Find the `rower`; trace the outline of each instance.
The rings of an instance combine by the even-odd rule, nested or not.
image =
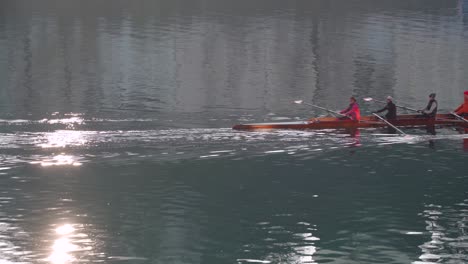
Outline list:
[[[454,112],[459,115],[462,116],[468,116],[468,91],[465,91],[464,94],[464,103],[461,104]]]
[[[347,116],[343,118],[348,118],[355,121],[360,121],[360,110],[355,98],[354,97],[350,97],[350,103],[348,107],[340,112],[340,114]]]
[[[435,93],[431,93],[429,96],[429,101],[427,105],[424,109],[418,110],[419,113],[421,113],[423,118],[435,118],[435,117],[437,113],[438,104],[436,100],[435,99],[436,95]]]
[[[387,99],[387,103],[385,107],[377,111],[373,112],[374,113],[379,113],[385,111],[387,111],[386,115],[385,113],[385,118],[388,120],[392,120],[396,119],[397,115],[397,111],[396,106],[393,102],[393,98],[390,96],[388,96]]]

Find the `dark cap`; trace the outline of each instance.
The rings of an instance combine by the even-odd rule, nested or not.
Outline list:
[[[355,97],[353,96],[349,98],[352,99],[350,100],[357,101]]]
[[[434,93],[432,93],[428,96],[434,98],[436,97],[436,94]]]

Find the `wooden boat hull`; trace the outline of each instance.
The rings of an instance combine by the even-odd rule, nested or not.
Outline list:
[[[389,125],[374,116],[363,116],[359,122],[351,120],[342,120],[335,117],[326,117],[312,118],[308,120],[291,122],[263,123],[240,124],[233,126],[233,129],[238,130],[258,130],[281,129],[295,129],[299,130],[310,129],[329,129],[352,128],[375,128],[388,126]],[[439,114],[434,118],[430,119],[426,118],[422,118],[418,115],[400,115],[396,120],[387,120],[396,127],[411,127],[432,126],[436,125],[451,126],[468,127],[468,123],[457,119],[449,114]]]

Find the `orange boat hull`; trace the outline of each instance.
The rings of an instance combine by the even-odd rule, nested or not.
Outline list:
[[[238,130],[257,130],[280,129],[295,129],[299,130],[310,129],[329,129],[352,128],[369,128],[386,127],[389,125],[374,116],[363,116],[359,122],[351,120],[342,120],[335,117],[326,117],[312,118],[308,120],[292,122],[262,123],[241,124],[233,126],[233,129]],[[438,114],[435,119],[422,118],[417,115],[400,115],[396,120],[387,120],[393,125],[399,127],[414,127],[438,125],[451,126],[468,127],[468,123],[457,119],[449,114]]]

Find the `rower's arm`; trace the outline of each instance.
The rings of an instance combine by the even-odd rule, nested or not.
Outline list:
[[[379,113],[382,112],[386,110],[388,110],[388,106],[385,106],[385,107],[377,111],[375,111],[375,113]]]
[[[350,106],[349,106],[345,109],[339,112],[342,114],[345,114],[351,110],[352,106],[351,104]]]

